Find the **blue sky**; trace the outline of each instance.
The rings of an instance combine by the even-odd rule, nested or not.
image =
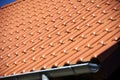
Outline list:
[[[0,0],[0,7],[1,7],[12,2],[17,1],[15,0]]]

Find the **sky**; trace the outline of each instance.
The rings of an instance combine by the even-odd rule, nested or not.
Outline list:
[[[0,0],[0,7],[1,7],[12,2],[17,1],[15,0]]]

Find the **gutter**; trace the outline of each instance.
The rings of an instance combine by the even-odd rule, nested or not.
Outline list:
[[[97,64],[89,63],[81,63],[83,64],[78,64],[74,65],[66,66],[55,68],[48,69],[44,70],[40,70],[31,72],[29,72],[21,74],[12,75],[8,76],[4,76],[0,77],[0,80],[39,80],[37,79],[45,80],[49,80],[49,78],[61,77],[75,75],[83,74],[88,73],[95,73],[99,70],[99,66]]]

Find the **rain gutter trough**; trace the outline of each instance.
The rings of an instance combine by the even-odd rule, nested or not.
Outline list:
[[[89,63],[81,63],[83,64],[78,64],[74,65],[66,66],[55,68],[48,69],[44,70],[41,70],[30,72],[19,74],[12,75],[6,76],[2,76],[1,75],[0,80],[39,80],[37,79],[42,80],[51,80],[49,78],[64,77],[65,76],[78,75],[88,73],[97,73],[95,72],[99,71],[99,66],[97,64]]]

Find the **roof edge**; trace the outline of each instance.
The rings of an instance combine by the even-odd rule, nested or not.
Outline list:
[[[23,80],[30,79],[28,80],[40,79],[45,80],[41,78],[43,77],[41,76],[45,75],[46,75],[46,76],[51,78],[52,77],[61,77],[73,75],[76,75],[88,73],[97,73],[95,72],[99,71],[99,66],[97,64],[89,63],[81,63],[83,64],[78,64],[74,65],[66,66],[55,68],[48,69],[44,70],[41,70],[30,72],[19,74],[7,76],[4,76],[0,77],[0,79],[5,80],[12,80],[10,79],[15,80]]]

